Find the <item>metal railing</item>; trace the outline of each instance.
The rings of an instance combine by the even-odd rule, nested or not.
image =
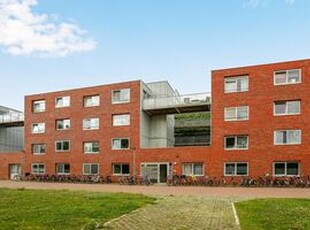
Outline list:
[[[196,106],[210,104],[211,104],[211,93],[199,93],[197,94],[178,95],[174,96],[164,97],[148,98],[143,100],[143,109],[146,110],[154,109],[169,108],[177,107]]]
[[[1,114],[0,117],[0,123],[9,123],[20,122],[24,121],[24,114],[22,113],[10,113],[8,114]]]

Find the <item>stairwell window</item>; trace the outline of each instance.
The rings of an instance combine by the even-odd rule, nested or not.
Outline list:
[[[32,132],[33,134],[44,133],[45,131],[45,123],[35,123],[33,124],[32,125]]]
[[[301,83],[301,69],[293,69],[289,70],[285,70],[275,71],[274,74],[274,85],[281,85],[292,84],[296,84]]]
[[[70,96],[65,96],[63,97],[57,97],[55,100],[55,107],[58,108],[65,107],[69,107],[70,105]]]
[[[45,112],[46,107],[46,103],[45,100],[35,100],[37,101],[33,101],[32,108],[33,112],[36,113]]]
[[[274,162],[273,164],[273,168],[274,176],[298,176],[299,174],[299,163],[297,162]]]
[[[245,75],[243,76],[225,77],[224,90],[225,94],[226,93],[243,92],[248,91],[248,75]]]
[[[114,90],[112,93],[112,104],[115,104],[126,103],[130,102],[130,88],[125,88],[127,89]]]
[[[243,150],[248,149],[248,136],[246,135],[239,135],[237,136],[228,136],[224,138],[225,144],[225,150]]]
[[[240,107],[229,107],[225,108],[224,113],[224,117],[225,121],[237,121],[248,120],[249,118],[249,107],[247,106],[242,106]]]
[[[228,162],[224,164],[224,175],[227,176],[247,176],[248,174],[248,163],[246,162]]]
[[[115,150],[128,150],[129,148],[129,138],[113,138],[112,141],[112,149]]]
[[[301,144],[301,130],[277,130],[275,131],[274,132],[274,144],[277,145],[288,145]]]
[[[84,107],[92,107],[99,106],[100,104],[100,99],[99,95],[94,95],[90,96],[85,96],[83,100],[84,102]]]
[[[300,101],[298,100],[294,101],[280,101],[274,102],[274,115],[296,115],[300,114]]]
[[[99,118],[85,118],[87,119],[83,119],[83,130],[90,130],[99,129]]]
[[[203,170],[203,163],[183,163],[182,166],[182,174],[188,176],[202,176],[204,175]]]

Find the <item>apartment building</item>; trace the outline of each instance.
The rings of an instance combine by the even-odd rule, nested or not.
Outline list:
[[[144,83],[143,81],[135,81],[25,96],[25,146],[21,161],[22,173],[45,174],[66,174],[85,175],[98,174],[115,176],[148,174],[154,182],[163,183],[169,175],[175,174],[218,177],[227,176],[261,176],[266,174],[280,176],[310,175],[310,93],[310,59],[219,70],[212,71],[212,94],[206,93],[181,95],[167,82]],[[177,123],[176,114],[185,114],[188,113],[210,113],[211,121],[204,124],[204,129],[198,129],[180,137],[180,123]],[[1,178],[11,175],[8,171],[2,170]]]

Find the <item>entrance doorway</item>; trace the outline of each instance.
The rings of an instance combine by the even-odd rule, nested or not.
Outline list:
[[[9,175],[11,180],[14,180],[15,176],[20,175],[21,173],[21,166],[18,164],[10,164],[9,167]]]
[[[143,177],[147,177],[154,183],[166,183],[169,171],[169,163],[141,163],[141,174]]]

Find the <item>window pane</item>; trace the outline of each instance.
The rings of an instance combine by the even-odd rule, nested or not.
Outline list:
[[[288,83],[295,83],[300,82],[300,71],[298,70],[288,70]]]
[[[113,149],[120,149],[121,147],[121,140],[119,139],[113,139]]]
[[[275,84],[285,84],[286,82],[286,71],[279,71],[281,72],[276,72],[275,75]]]
[[[275,102],[275,114],[285,114],[286,112],[286,102]]]
[[[113,164],[113,173],[116,174],[120,174],[121,172],[121,165],[119,164]]]
[[[234,148],[235,146],[235,137],[228,137],[224,140],[226,140],[225,147],[226,148]]]
[[[290,143],[301,143],[301,132],[298,130],[290,130],[288,131],[287,132],[287,142]]]
[[[285,163],[275,163],[274,166],[274,171],[275,175],[284,175],[285,173]]]
[[[122,139],[121,142],[121,147],[122,149],[126,149],[129,148],[129,140],[127,139]]]
[[[129,168],[129,164],[122,164],[122,174],[129,174],[130,172]]]
[[[240,148],[247,148],[248,144],[248,137],[244,136],[241,136],[237,137],[237,147]]]
[[[232,92],[236,91],[237,87],[237,83],[235,79],[225,79],[225,92]]]
[[[89,169],[91,169],[91,165],[89,164],[84,164],[84,171],[83,169],[85,175],[86,174],[91,174],[91,170]]]
[[[236,108],[225,108],[225,120],[232,120],[236,119]]]
[[[277,144],[281,144],[286,143],[286,131],[276,131],[275,134],[275,143]]]
[[[64,141],[63,144],[63,150],[69,150],[70,146],[68,141]]]
[[[287,110],[288,114],[299,114],[300,112],[300,101],[290,101],[288,102],[287,103]]]
[[[237,166],[237,175],[247,175],[247,164],[245,163],[238,163]]]
[[[203,164],[199,164],[201,163],[197,164],[194,164],[194,173],[192,174],[197,175],[203,175]]]
[[[226,163],[225,166],[225,175],[234,175],[235,173],[235,164],[233,163]]]
[[[248,117],[248,107],[238,107],[237,110],[237,118],[238,120],[247,119]]]
[[[92,164],[91,167],[91,174],[98,174],[98,164]]]
[[[298,168],[299,164],[297,163],[287,163],[287,175],[294,175],[294,176],[298,175],[298,170],[299,172]]]
[[[237,90],[238,92],[247,91],[248,89],[248,78],[244,77],[243,78],[239,78],[237,81]]]
[[[186,175],[192,175],[193,174],[192,171],[192,164],[183,164],[183,174]]]

